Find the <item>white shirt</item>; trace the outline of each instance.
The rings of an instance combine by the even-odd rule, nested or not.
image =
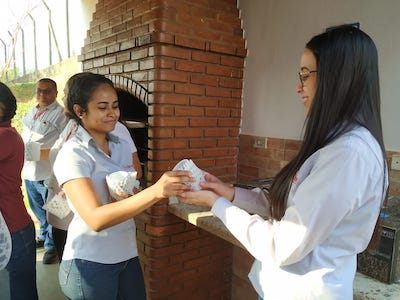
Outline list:
[[[51,148],[49,156],[50,164],[53,166],[57,155],[64,143],[75,135],[76,131],[78,127],[76,120],[70,119],[60,135],[58,139]],[[122,139],[126,140],[132,152],[137,152],[137,149],[127,128],[121,123],[117,121],[115,128],[111,133],[117,136]],[[63,230],[67,230],[70,222],[72,220],[73,214],[72,212],[62,219],[48,212],[47,213],[47,219],[49,223],[55,227]],[[59,185],[54,175],[55,174],[51,174],[47,183],[48,191],[48,200],[52,199],[60,190]]]
[[[50,165],[53,166],[56,158],[60,150],[66,141],[72,138],[75,134],[78,128],[78,123],[74,119],[70,119],[61,133],[59,137],[50,150],[49,157]],[[66,216],[62,219],[47,211],[46,217],[49,224],[59,229],[66,230],[68,229],[69,224],[72,219],[73,215],[72,211]],[[61,189],[54,174],[53,170],[48,180],[45,184],[48,189],[47,201],[49,201],[57,194],[61,191]]]
[[[39,109],[38,105],[31,109],[23,119],[22,121],[23,125],[23,130],[22,137],[25,144],[29,142],[37,142],[41,144],[41,148],[50,148],[55,143],[67,122],[67,118],[64,114],[64,109],[56,100],[53,103],[49,105],[43,113],[39,113],[36,119],[34,117],[37,113]],[[44,180],[50,176],[51,170],[50,162],[47,160],[43,160],[39,161],[25,161],[23,171],[24,179],[35,181]]]
[[[105,178],[109,174],[120,170],[133,171],[132,156],[127,142],[111,134],[108,135],[109,141],[109,148],[111,152],[111,157],[105,154],[97,145],[92,138],[83,127],[79,126],[74,137],[73,137],[64,144],[57,156],[54,165],[54,172],[60,185],[70,180],[78,178],[90,178],[95,186],[103,204],[108,204],[109,194]],[[93,231],[80,216],[73,206],[69,198],[67,198],[70,207],[74,214],[73,218],[69,226],[67,238],[63,255],[64,260],[74,259],[78,258],[106,264],[116,263],[125,261],[138,255],[136,241],[136,227],[133,219],[121,223],[98,232]],[[80,201],[85,201],[84,197]]]
[[[265,204],[267,200],[259,189],[253,191],[236,188],[235,198],[233,204],[224,198],[219,198],[211,210],[227,227],[256,259],[248,276],[258,294],[267,300],[298,299],[338,299],[342,300],[353,299],[353,284],[357,263],[357,254],[365,250],[372,235],[383,199],[384,164],[381,149],[369,131],[364,128],[357,128],[335,140],[309,157],[299,170],[291,187],[286,211],[281,221],[270,222],[257,215],[252,215],[237,207],[256,198],[260,206],[264,203],[264,208],[258,207],[259,211],[266,212]]]
[[[129,131],[126,127],[125,125],[120,122],[117,122],[114,129],[111,133],[127,141],[130,147],[131,151],[131,153],[133,153],[137,152],[137,149],[131,136]]]

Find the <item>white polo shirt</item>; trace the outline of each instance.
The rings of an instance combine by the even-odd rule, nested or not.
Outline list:
[[[117,122],[114,129],[111,133],[127,141],[130,147],[131,151],[131,153],[133,153],[137,152],[137,149],[131,136],[129,131],[126,127],[125,125],[120,122]]]
[[[239,207],[243,207],[246,202],[254,200],[267,211],[265,203],[267,199],[259,189],[253,191],[236,188],[233,203],[221,197],[216,202],[212,208],[212,212],[219,217],[236,238],[242,243],[255,259],[249,277],[258,294],[265,299],[272,300],[291,299],[325,299],[348,300],[353,299],[353,282],[357,265],[357,255],[367,247],[379,214],[384,190],[387,186],[387,180],[384,185],[384,166],[382,152],[377,142],[367,129],[359,127],[343,135],[308,158],[297,173],[291,187],[285,214],[281,221],[268,221],[257,215],[251,215]],[[253,211],[264,211],[253,207]]]
[[[53,103],[49,105],[43,113],[37,114],[39,110],[39,106],[38,105],[31,109],[22,120],[23,126],[23,130],[22,137],[25,144],[29,142],[37,142],[41,144],[41,148],[51,148],[61,133],[68,121],[64,113],[64,108],[56,100]],[[28,180],[35,181],[44,180],[50,176],[51,170],[50,162],[47,160],[42,160],[40,161],[25,161],[23,171],[23,177]],[[37,118],[33,117],[38,114]]]
[[[106,175],[120,170],[133,171],[132,155],[127,142],[111,134],[108,134],[109,144],[109,148],[111,152],[111,157],[105,154],[97,145],[89,134],[83,127],[79,126],[75,135],[65,143],[58,154],[54,164],[54,173],[60,185],[70,180],[78,178],[90,178],[95,186],[103,204],[109,203],[109,193],[106,182]],[[77,258],[102,263],[108,264],[121,262],[137,256],[136,231],[134,220],[132,219],[98,232],[92,230],[79,215],[68,198],[67,199],[72,211],[74,212],[74,216],[69,226],[67,238],[63,255],[64,260],[76,259]],[[85,201],[84,197],[80,201]]]

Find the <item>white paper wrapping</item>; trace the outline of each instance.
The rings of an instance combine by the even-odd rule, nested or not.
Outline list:
[[[140,188],[140,182],[136,178],[137,172],[118,171],[110,174],[106,176],[106,180],[110,194],[114,199],[119,200],[125,199],[117,194],[119,193],[127,194],[129,195],[133,195],[133,188]]]

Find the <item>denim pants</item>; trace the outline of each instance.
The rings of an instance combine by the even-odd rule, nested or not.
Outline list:
[[[44,184],[44,181],[36,181],[24,180],[27,194],[29,203],[31,209],[35,215],[39,222],[40,227],[38,239],[44,240],[44,247],[46,250],[50,250],[54,249],[54,242],[53,242],[51,226],[47,221],[46,214],[46,210],[42,208],[47,199],[48,191]]]
[[[38,298],[36,282],[36,253],[35,234],[35,230],[33,222],[30,222],[28,226],[18,231],[11,234],[12,244],[12,251],[10,260],[6,268],[9,275],[9,284],[11,300],[37,300]]]
[[[131,299],[140,300],[145,300],[146,296],[143,275],[138,256],[129,260],[120,263],[112,264],[105,264],[79,259],[67,260],[63,260],[60,265],[59,276],[59,282],[63,293],[71,300],[108,300],[112,299],[125,300]]]

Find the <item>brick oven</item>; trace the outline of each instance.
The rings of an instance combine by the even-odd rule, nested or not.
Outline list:
[[[133,126],[131,133],[141,149],[140,155],[147,180],[150,184],[159,178],[163,172],[170,169],[182,158],[191,158],[200,167],[229,182],[236,182],[242,100],[242,80],[246,49],[236,0],[99,0],[90,25],[80,57],[84,70],[106,75],[116,84],[119,96],[132,101],[140,112],[128,121],[137,122],[145,126]],[[136,218],[138,243],[140,257],[144,271],[149,299],[232,299],[232,245],[227,242],[184,221],[168,212],[168,201],[164,200]]]

